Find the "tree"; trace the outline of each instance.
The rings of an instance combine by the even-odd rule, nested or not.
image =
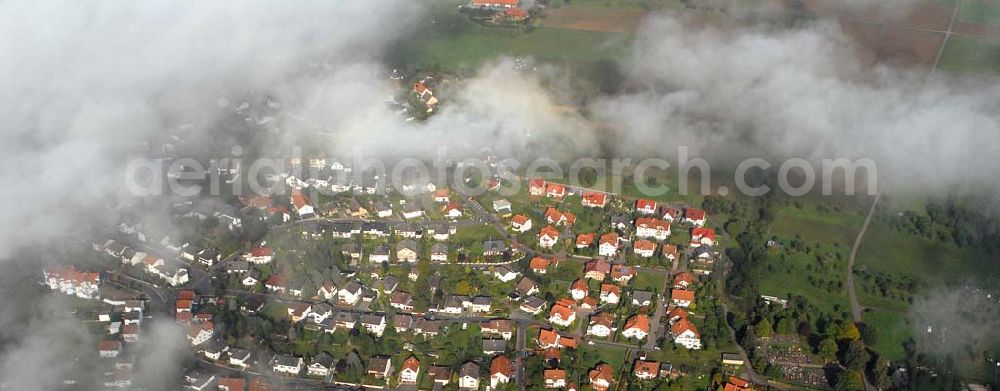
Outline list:
[[[835,390],[840,391],[852,391],[864,389],[863,379],[860,373],[852,370],[843,372],[839,375],[836,383]]]
[[[830,362],[835,360],[838,349],[836,342],[832,338],[826,337],[821,340],[818,347],[818,355],[826,362]]]
[[[852,341],[860,339],[861,335],[859,330],[857,326],[851,321],[847,321],[842,323],[839,328],[837,334],[837,338],[840,340],[850,340]]]
[[[860,341],[853,340],[846,343],[841,353],[841,363],[845,366],[853,370],[860,370],[868,360],[868,356]]]
[[[758,337],[763,338],[769,338],[773,336],[773,330],[772,326],[770,322],[766,317],[761,320],[754,327],[754,332]]]
[[[864,345],[873,346],[877,344],[878,336],[877,331],[873,325],[863,323],[859,323],[860,339],[866,344]]]

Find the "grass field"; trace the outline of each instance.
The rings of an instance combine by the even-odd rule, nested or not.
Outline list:
[[[856,235],[863,221],[863,216],[853,212],[834,212],[824,213],[817,210],[809,204],[800,209],[793,207],[786,207],[779,210],[772,226],[772,232],[777,235],[790,238],[798,235],[808,242],[819,243],[837,244],[842,247],[848,247],[852,245]]]
[[[1000,42],[978,38],[959,36],[951,36],[945,48],[939,65],[942,69],[957,73],[975,73],[1000,74]]]
[[[1000,24],[1000,1],[994,0],[964,0],[961,4],[958,15],[959,19],[965,21],[981,23]]]
[[[663,288],[666,277],[666,272],[639,271],[636,276],[635,279],[634,289],[656,292],[660,292]]]
[[[908,275],[922,280],[932,286],[962,282],[969,282],[986,286],[994,286],[1000,279],[1000,274],[987,254],[976,249],[964,248],[898,233],[878,222],[873,222],[858,252],[857,266],[887,273]],[[909,306],[905,303],[888,300],[865,293],[859,289],[859,300],[863,306],[870,308],[864,315],[865,322],[874,325],[880,334],[876,348],[890,359],[902,359],[907,356],[902,344],[910,339],[915,331],[908,316]]]

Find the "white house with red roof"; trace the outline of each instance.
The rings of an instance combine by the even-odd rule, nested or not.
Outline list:
[[[612,284],[601,284],[600,295],[599,297],[601,302],[611,304],[617,304],[620,300],[621,294],[621,290],[619,286]]]
[[[700,335],[697,329],[692,322],[685,318],[677,321],[671,326],[671,330],[675,344],[683,346],[688,349],[700,349],[701,347]]]
[[[687,290],[679,289],[673,289],[671,292],[671,299],[674,304],[680,307],[689,307],[695,300],[695,292]]]
[[[657,209],[657,204],[655,201],[647,199],[638,199],[635,204],[636,211],[641,214],[651,215],[656,213]]]
[[[599,242],[599,255],[607,257],[613,257],[617,254],[619,237],[617,233],[609,233],[601,236]]]
[[[516,232],[523,233],[529,231],[532,227],[532,220],[526,216],[519,214],[515,214],[511,219],[511,229]]]
[[[650,324],[648,316],[644,314],[637,314],[627,320],[622,331],[622,336],[629,338],[642,339],[646,338],[650,330]]]
[[[706,219],[706,213],[704,210],[692,208],[686,209],[683,221],[684,223],[691,224],[695,226],[700,227],[704,226]]]
[[[589,287],[585,278],[579,278],[571,284],[570,293],[572,298],[577,301],[581,300],[586,297],[589,291]]]
[[[77,270],[73,265],[69,266],[51,266],[43,271],[45,282],[52,290],[57,290],[65,294],[75,296],[86,299],[99,299],[100,273],[94,272],[82,272]]]
[[[582,194],[581,204],[583,207],[602,208],[606,206],[608,199],[607,194],[599,192],[587,191]]]
[[[649,258],[653,256],[657,247],[656,243],[643,239],[641,239],[636,241],[633,245],[634,253],[638,256],[645,258]]]
[[[251,263],[256,264],[265,264],[269,263],[273,260],[274,252],[271,247],[259,246],[254,248],[248,253],[244,255],[245,260]]]
[[[691,238],[689,246],[694,248],[702,246],[702,245],[713,246],[716,244],[715,237],[715,233],[714,229],[701,227],[697,227],[692,230],[691,234]]]
[[[214,334],[214,326],[212,322],[202,322],[190,325],[187,337],[192,346],[196,346],[206,342],[211,339]]]
[[[452,219],[456,219],[462,217],[463,212],[463,208],[461,204],[457,202],[451,202],[443,208],[442,212],[444,216]]]
[[[556,183],[548,183],[546,186],[546,196],[550,198],[563,198],[566,194],[566,188],[564,185]]]
[[[552,248],[558,241],[560,234],[558,230],[551,226],[546,226],[540,231],[538,239],[538,245],[543,248]]]
[[[680,209],[675,208],[671,207],[668,207],[663,209],[662,219],[669,222],[673,222],[680,218],[682,214]]]
[[[534,178],[536,179],[530,179],[528,183],[529,187],[529,194],[535,196],[545,195],[546,185],[545,180]]]
[[[297,190],[292,192],[291,197],[290,195],[292,205],[299,217],[307,217],[311,216],[315,214],[313,206],[310,203],[309,198],[299,191]]]
[[[576,317],[575,311],[568,307],[557,303],[552,306],[548,319],[549,322],[560,326],[567,327],[575,321]]]
[[[415,384],[419,375],[420,369],[420,362],[415,356],[411,356],[405,360],[399,373],[399,383],[404,384]]]
[[[653,238],[660,241],[665,240],[670,236],[670,223],[664,220],[653,218],[639,218],[635,220],[636,236],[642,238]]]

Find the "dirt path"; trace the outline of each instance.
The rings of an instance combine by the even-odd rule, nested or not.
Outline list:
[[[857,323],[862,321],[862,308],[858,301],[853,276],[854,267],[857,253],[864,236],[873,216],[884,187],[880,187],[876,194],[871,206],[860,230],[857,236],[851,251],[847,271],[847,284],[853,320]],[[868,380],[867,376],[862,371],[862,377],[864,381],[866,391],[876,390],[875,388]]]
[[[961,0],[956,0],[951,18],[947,29],[943,32],[944,36],[941,43],[933,64],[928,74],[927,82],[930,82],[939,64],[948,41],[953,32],[956,22],[961,4]]]

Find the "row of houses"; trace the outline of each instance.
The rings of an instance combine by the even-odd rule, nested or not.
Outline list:
[[[102,244],[94,244],[94,250],[103,252],[111,256],[121,260],[122,264],[126,265],[142,267],[143,271],[159,278],[163,280],[171,286],[178,286],[187,283],[189,279],[187,268],[181,267],[173,259],[169,262],[154,255],[139,251],[134,250],[128,246],[113,240],[109,240]]]

